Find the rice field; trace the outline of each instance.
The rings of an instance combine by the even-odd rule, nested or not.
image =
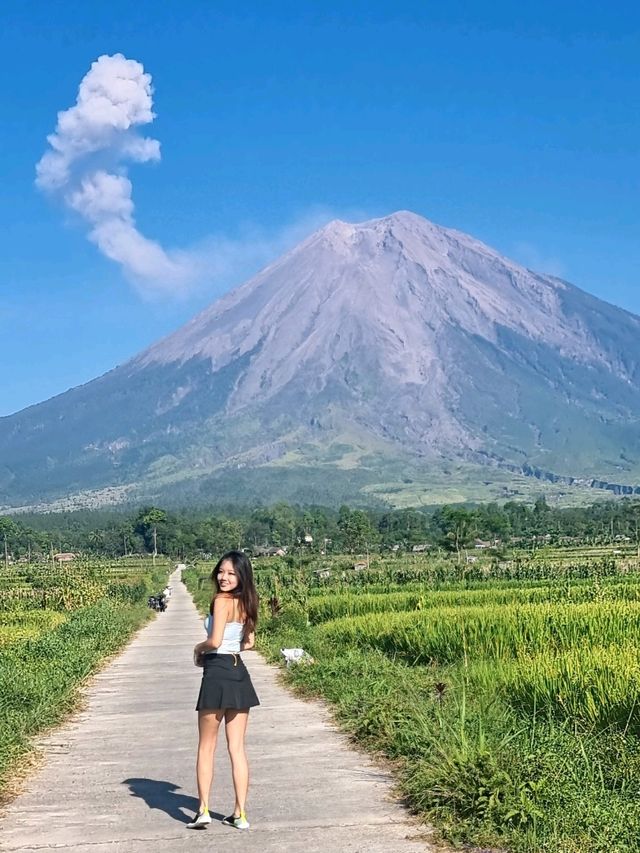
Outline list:
[[[281,646],[303,646],[316,660],[312,666],[293,668],[286,675],[298,691],[327,698],[340,722],[360,742],[397,760],[400,782],[409,800],[452,841],[504,850],[564,853],[640,851],[640,585],[637,555],[585,548],[531,555],[516,554],[499,562],[486,557],[467,565],[437,557],[380,558],[357,562],[347,558],[256,561],[256,572],[262,600],[261,644],[275,660]],[[209,590],[203,569],[187,573],[187,582],[204,600]]]
[[[301,693],[326,698],[342,726],[363,745],[393,758],[404,795],[446,838],[457,843],[517,853],[598,853],[640,850],[640,572],[636,556],[599,548],[529,555],[515,553],[500,561],[487,555],[470,564],[438,555],[267,558],[254,562],[262,606],[258,635],[264,653],[277,660],[282,646],[303,646],[316,663],[286,671],[292,686]],[[76,705],[78,685],[150,615],[145,605],[148,594],[163,585],[169,565],[160,563],[154,573],[151,560],[110,561],[93,559],[69,567],[18,565],[0,574],[0,793],[19,765],[35,733],[55,722]],[[199,603],[209,603],[211,563],[200,563],[183,574]]]

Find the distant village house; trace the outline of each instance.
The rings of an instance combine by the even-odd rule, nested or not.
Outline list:
[[[264,546],[262,547],[257,547],[253,549],[253,557],[271,557],[275,556],[282,557],[286,555],[286,548],[273,546],[273,547]]]

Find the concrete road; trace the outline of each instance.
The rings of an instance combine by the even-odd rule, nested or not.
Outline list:
[[[47,759],[27,782],[24,792],[4,810],[0,823],[0,851],[72,850],[76,853],[116,853],[207,851],[223,846],[226,851],[308,853],[415,853],[435,850],[426,841],[425,832],[392,797],[390,776],[352,748],[334,728],[321,704],[297,699],[278,683],[277,671],[253,652],[244,655],[262,705],[250,712],[248,750],[252,778],[248,806],[251,830],[242,832],[215,821],[205,830],[188,830],[185,826],[197,805],[194,771],[197,740],[195,704],[201,671],[191,665],[192,646],[204,636],[201,620],[185,587],[174,574],[171,582],[174,593],[167,611],[140,631],[123,653],[98,674],[87,691],[85,710],[41,741]],[[230,813],[234,802],[226,745],[222,734],[216,757],[216,771],[210,805],[213,817]]]

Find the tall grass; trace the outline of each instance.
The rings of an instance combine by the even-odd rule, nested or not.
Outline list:
[[[479,606],[495,606],[514,603],[571,602],[575,603],[596,600],[613,600],[640,601],[640,587],[622,583],[599,585],[582,583],[569,585],[548,585],[462,589],[419,590],[382,593],[361,592],[357,594],[352,592],[312,597],[308,599],[307,610],[310,622],[314,624],[348,616],[355,616],[370,613],[398,612],[449,607]]]
[[[506,701],[517,710],[530,718],[537,714],[543,716],[550,715],[579,726],[585,731],[608,728],[640,736],[640,645],[627,644],[597,645],[583,645],[561,650],[544,650],[535,655],[522,657],[506,670],[502,678],[502,688]]]
[[[286,676],[297,690],[329,700],[338,720],[358,741],[395,759],[402,788],[409,801],[450,839],[469,846],[529,853],[624,853],[640,850],[640,809],[637,792],[640,769],[640,599],[638,577],[608,555],[574,554],[565,560],[549,553],[534,559],[468,567],[424,558],[401,565],[387,560],[355,573],[344,559],[286,568],[281,561],[256,574],[265,605],[257,640],[274,661],[282,645],[302,645],[315,657],[315,665],[289,669]]]
[[[539,652],[549,648],[564,649],[590,642],[596,644],[612,644],[628,638],[640,644],[640,602],[605,601],[600,603],[549,603],[476,607],[449,607],[421,612],[369,614],[353,618],[348,617],[318,625],[317,632],[319,637],[339,648],[354,646],[379,650],[416,664],[451,663],[467,658],[503,659]]]
[[[0,622],[0,649],[8,646],[17,644],[26,640],[36,639],[39,635],[58,626],[66,620],[66,616],[58,611],[42,610],[34,611],[16,611],[4,615]]]

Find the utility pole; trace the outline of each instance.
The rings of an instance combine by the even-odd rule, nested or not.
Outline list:
[[[8,570],[8,552],[7,535],[5,530],[4,535],[4,554],[5,566],[5,570]]]

